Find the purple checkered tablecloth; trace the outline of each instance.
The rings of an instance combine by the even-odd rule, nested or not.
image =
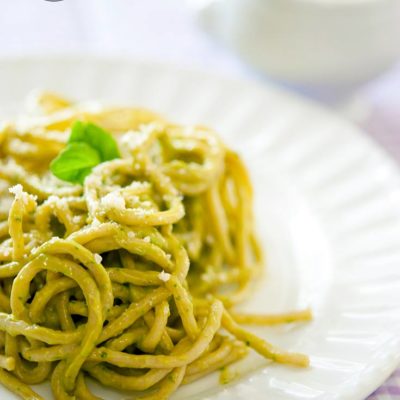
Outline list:
[[[40,0],[10,0],[1,2],[0,25],[0,57],[19,56],[29,54],[51,54],[63,52],[99,53],[103,55],[131,56],[137,59],[154,59],[207,69],[227,75],[252,78],[252,72],[232,54],[219,46],[199,30],[182,0],[148,0],[144,1],[108,0],[68,0],[55,2]],[[360,118],[356,118],[362,127],[396,159],[400,162],[400,65],[385,76],[368,85],[359,95],[361,102]],[[400,368],[392,376],[383,386],[370,396],[368,400],[400,400]]]
[[[400,369],[397,369],[392,375],[385,383],[385,384],[376,390],[367,400],[396,400],[400,399]]]
[[[366,106],[365,117],[361,117],[360,125],[369,133],[373,136],[375,140],[379,143],[400,163],[400,65],[392,70],[382,77],[367,86],[360,94],[365,101]]]
[[[360,94],[361,100],[365,107],[365,115],[361,118],[360,125],[381,145],[400,163],[400,66],[391,71],[381,78],[367,86]],[[389,379],[368,398],[368,400],[400,400],[400,367],[392,375]]]

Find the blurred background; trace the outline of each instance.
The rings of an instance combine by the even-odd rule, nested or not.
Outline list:
[[[171,63],[190,68],[200,68],[228,77],[249,79],[280,86],[322,103],[356,122],[382,145],[400,162],[400,65],[398,61],[400,53],[400,0],[111,0],[2,0],[0,18],[0,58],[73,53],[126,57]],[[400,399],[400,370],[374,395],[374,399]]]
[[[154,60],[205,69],[228,76],[266,81],[283,86],[325,103],[358,123],[400,161],[400,66],[397,62],[400,51],[400,0],[145,0],[3,0],[0,16],[0,57],[69,53],[99,54],[103,56],[120,56]]]

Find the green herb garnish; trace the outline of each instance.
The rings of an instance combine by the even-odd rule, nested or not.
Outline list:
[[[114,159],[120,157],[118,147],[116,142],[112,135],[101,128],[91,123],[84,123],[80,121],[76,121],[73,126],[68,143],[83,142],[87,144],[94,149],[98,151],[100,158],[102,162]]]
[[[73,183],[78,183],[83,184],[85,177],[90,174],[93,168],[100,163],[121,157],[120,155],[117,144],[112,135],[94,124],[77,121],[72,127],[71,133],[67,145],[51,163],[50,168],[51,172],[59,179]]]

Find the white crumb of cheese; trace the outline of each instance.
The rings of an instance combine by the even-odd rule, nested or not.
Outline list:
[[[109,192],[102,200],[102,205],[107,209],[113,209],[115,208],[120,209],[124,209],[125,207],[125,200],[122,195],[118,192]]]
[[[48,202],[57,202],[61,199],[60,198],[54,195],[50,195],[48,198]]]
[[[130,196],[130,201],[133,203],[138,203],[140,200],[138,196],[137,195],[134,195]]]
[[[29,194],[23,190],[23,186],[20,184],[16,184],[16,185],[9,188],[9,192],[14,195],[16,200],[22,200],[24,204],[29,204],[27,203],[31,200],[36,201],[38,196]]]
[[[148,136],[147,134],[139,131],[135,131],[131,130],[125,133],[121,138],[121,143],[125,148],[126,146],[129,150],[133,150],[139,147],[144,143]]]
[[[135,238],[136,235],[135,232],[131,231],[128,232],[128,237],[131,239]]]
[[[143,241],[147,243],[150,243],[151,240],[149,236],[147,236],[143,238]]]
[[[78,216],[74,216],[73,219],[72,218],[74,224],[79,224],[80,220],[80,217]]]
[[[101,255],[97,254],[94,255],[94,256],[96,263],[100,264],[102,262],[102,258]]]
[[[9,188],[9,192],[12,194],[14,194],[16,199],[21,199],[23,196],[23,192],[24,194],[23,188],[21,184],[18,184]]]
[[[171,279],[171,274],[168,273],[164,271],[161,271],[158,276],[161,281],[165,282],[169,281],[170,277]]]

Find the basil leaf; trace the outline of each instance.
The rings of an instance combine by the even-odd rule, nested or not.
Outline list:
[[[86,143],[80,142],[75,142],[73,143],[69,143],[66,148],[62,150],[58,156],[51,162],[50,167],[51,172],[59,179],[73,183],[78,183],[83,184],[85,177],[90,174],[93,167],[102,162],[98,151]]]
[[[120,154],[118,148],[117,143],[111,134],[107,132],[98,126],[91,123],[85,123],[77,120],[72,127],[71,134],[68,143],[83,142],[87,144],[98,152],[101,162],[108,161],[116,158],[120,158]]]
[[[73,183],[79,183],[83,184],[85,177],[90,174],[93,167],[103,162],[111,160],[120,157],[117,143],[110,133],[91,123],[76,121],[72,127],[70,136],[66,148],[50,163],[50,169],[54,175],[60,179]]]

